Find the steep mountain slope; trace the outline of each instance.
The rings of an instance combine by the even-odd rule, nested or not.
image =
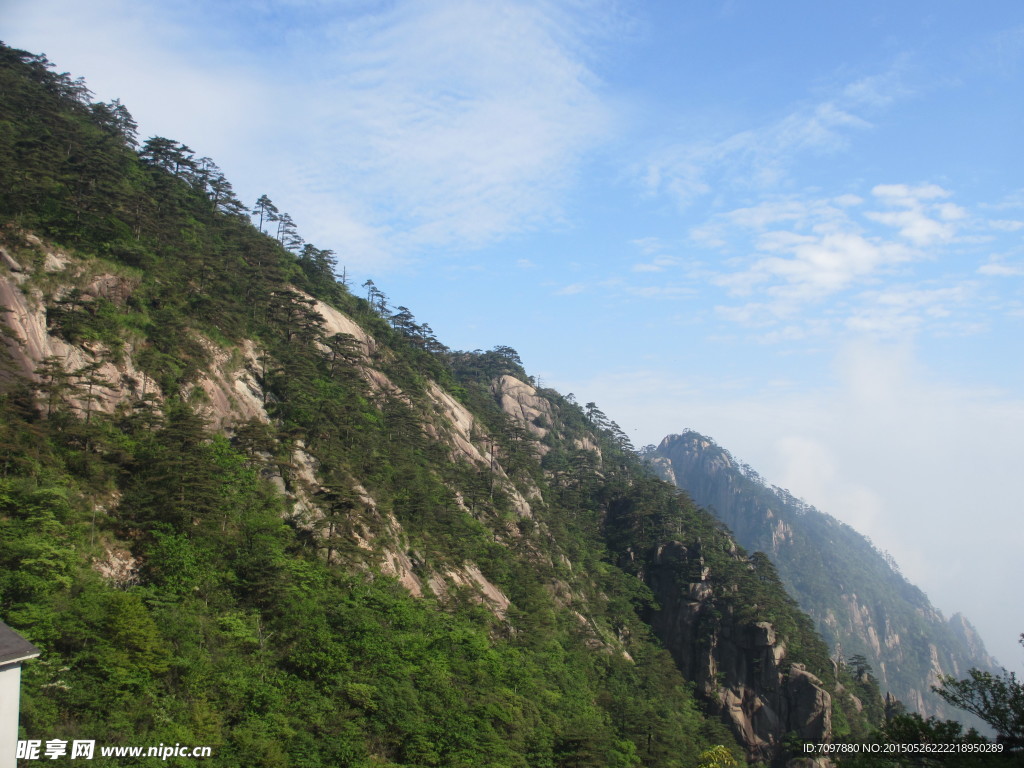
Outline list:
[[[892,561],[855,530],[767,483],[710,439],[693,431],[667,437],[645,457],[664,479],[674,483],[723,521],[745,548],[768,553],[791,594],[816,623],[818,630],[842,658],[862,656],[873,670],[883,690],[890,691],[907,706],[927,716],[962,717],[964,713],[953,711],[929,689],[943,673],[963,677],[971,667],[994,671],[997,666],[966,619],[958,614],[947,621],[930,603],[927,597],[900,574]]]
[[[155,136],[135,152],[134,123],[122,104],[93,104],[82,82],[53,73],[42,58],[0,47],[0,291],[3,302],[0,383],[0,616],[44,650],[24,674],[22,726],[31,738],[94,738],[101,744],[179,743],[214,747],[213,766],[697,766],[716,745],[753,760],[783,762],[796,739],[817,742],[865,732],[876,691],[831,666],[824,643],[785,593],[769,561],[743,552],[711,517],[645,470],[618,429],[598,412],[533,385],[513,349],[452,353],[404,307],[393,308],[372,282],[360,299],[334,278],[332,253],[307,243],[263,197],[252,220],[214,164],[176,142]],[[276,237],[261,230],[273,218]]]

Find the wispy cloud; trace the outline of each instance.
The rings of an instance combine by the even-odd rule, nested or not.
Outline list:
[[[632,296],[648,299],[677,299],[687,297],[692,297],[698,294],[699,290],[692,282],[671,280],[654,285],[637,285],[623,284],[616,287],[621,291]]]
[[[850,330],[880,338],[903,338],[921,329],[924,325],[938,321],[948,321],[956,314],[960,314],[971,302],[973,292],[971,284],[964,283],[956,285],[935,288],[907,287],[895,287],[879,291],[866,292],[859,297],[859,304],[846,319],[845,326]],[[982,330],[977,323],[960,321],[957,328],[962,334]]]
[[[941,326],[943,333],[975,333],[980,327],[968,310],[980,300],[974,275],[1017,275],[1016,263],[990,257],[984,266],[953,269],[940,276],[921,274],[921,265],[938,262],[947,255],[983,246],[989,240],[976,238],[971,231],[992,230],[988,223],[974,218],[952,199],[952,192],[934,184],[887,184],[874,186],[869,197],[848,194],[829,198],[784,197],[720,214],[691,232],[694,243],[723,255],[718,271],[708,279],[733,299],[715,307],[718,318],[757,331],[763,340],[786,341],[845,331],[891,338]]]
[[[667,244],[660,237],[652,237],[639,238],[631,241],[631,245],[637,248],[642,253],[647,256],[651,256],[659,254],[667,250]]]
[[[866,234],[860,224],[830,200],[811,200],[789,199],[736,210],[720,216],[709,229],[718,239],[735,236],[737,230],[745,234],[741,242],[752,236],[753,256],[742,268],[718,275],[713,281],[736,297],[758,296],[746,309],[724,308],[723,313],[739,321],[752,321],[755,316],[783,318],[791,316],[810,304],[817,304],[872,278],[880,272],[914,259],[919,253],[905,243]],[[707,240],[707,232],[701,231],[697,236]]]
[[[836,89],[832,96],[813,102],[796,106],[787,114],[774,121],[744,129],[717,140],[670,140],[648,160],[643,170],[643,183],[650,194],[667,194],[682,208],[700,197],[723,188],[740,188],[760,190],[777,187],[788,179],[791,165],[804,154],[829,154],[847,147],[853,134],[873,128],[869,115],[908,92],[899,79],[898,67],[885,74],[859,79]]]
[[[1016,220],[1010,220],[1002,219],[1000,220],[989,220],[988,225],[992,228],[1000,231],[1011,232],[1019,231],[1024,228],[1024,221]]]
[[[975,46],[972,51],[974,63],[983,69],[1001,76],[1011,76],[1020,72],[1020,60],[1024,57],[1024,26],[1019,25],[1014,27],[1008,28],[991,35],[980,45]]]
[[[718,282],[727,287],[736,295],[748,295],[757,290],[774,299],[782,315],[797,304],[807,302],[820,302],[887,267],[910,260],[915,253],[901,244],[882,241],[851,232],[841,232],[822,235],[799,235],[791,233],[769,233],[759,240],[758,251],[774,254],[759,258],[746,270],[721,277]]]
[[[307,120],[304,177],[318,181],[331,198],[362,209],[359,218],[379,228],[388,248],[406,253],[433,246],[474,247],[560,217],[560,193],[570,184],[580,159],[603,139],[611,124],[611,113],[600,99],[597,80],[586,64],[586,37],[568,32],[564,8],[544,3],[483,3],[451,0],[430,4],[402,3],[387,13],[340,22],[327,33],[331,74],[301,95]]]
[[[940,201],[950,196],[950,192],[934,184],[915,186],[899,185],[878,185],[871,191],[880,202],[896,209],[882,212],[869,212],[864,215],[872,220],[897,228],[901,236],[918,246],[925,246],[937,241],[949,241],[954,236],[956,229],[955,223],[966,218],[966,211],[959,206]]]
[[[1017,277],[1024,276],[1024,263],[1018,262],[1010,262],[1000,257],[994,257],[985,264],[978,268],[978,273],[986,276],[997,277]]]
[[[563,296],[568,296],[582,293],[588,289],[584,283],[572,283],[554,291],[554,295]]]
[[[667,256],[660,256],[648,262],[634,264],[631,269],[635,272],[662,272],[669,268],[678,265],[678,259]]]

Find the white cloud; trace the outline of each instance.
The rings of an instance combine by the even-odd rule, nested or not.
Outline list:
[[[658,283],[657,285],[622,285],[621,287],[624,292],[632,296],[648,298],[677,299],[683,297],[691,297],[698,294],[698,290],[692,283],[676,281]]]
[[[779,317],[790,316],[809,305],[818,304],[894,266],[910,261],[918,256],[917,252],[903,244],[865,235],[849,216],[826,200],[803,201],[793,199],[736,210],[719,217],[717,227],[720,238],[731,228],[753,231],[754,259],[742,269],[718,275],[713,281],[734,296],[758,296],[752,309]],[[738,321],[744,316],[742,312],[725,312]],[[770,228],[780,224],[786,225],[786,229]]]
[[[860,235],[851,233],[837,233],[818,237],[793,238],[788,244],[781,243],[779,238],[772,238],[772,248],[789,253],[785,256],[772,256],[759,259],[748,271],[730,279],[749,285],[771,282],[766,292],[785,302],[809,302],[820,301],[849,287],[856,280],[872,274],[883,267],[909,260],[914,254],[898,244],[874,242]]]
[[[677,266],[679,263],[678,259],[667,256],[660,256],[648,262],[634,264],[630,269],[635,272],[662,272],[671,267]]]
[[[991,210],[1003,211],[1024,209],[1024,189],[1018,189],[1006,194],[1000,201],[993,203],[982,203],[980,207]]]
[[[795,196],[766,199],[752,206],[739,208],[717,215],[710,220],[690,230],[690,240],[702,246],[717,249],[728,250],[729,243],[735,237],[737,230],[754,232],[759,241],[759,249],[774,250],[775,243],[784,244],[789,237],[798,240],[804,236],[797,233],[802,231],[815,232],[846,231],[851,229],[849,214],[842,208],[857,206],[862,199],[851,194],[834,199],[808,199]],[[788,229],[777,229],[781,225]]]
[[[968,316],[981,300],[970,273],[961,269],[935,276],[937,264],[960,249],[986,244],[970,234],[970,229],[988,226],[973,220],[966,209],[951,200],[952,192],[934,184],[889,184],[872,187],[873,211],[860,196],[850,194],[828,197],[780,197],[720,214],[690,232],[693,243],[722,254],[717,272],[706,278],[738,303],[720,302],[714,311],[720,319],[756,330],[761,341],[789,341],[842,331],[889,337],[927,330],[938,333],[971,334],[984,327]],[[986,275],[1016,275],[1016,265],[995,258],[977,271]]]
[[[586,285],[582,283],[574,283],[565,286],[555,291],[554,294],[565,296],[574,295],[582,293],[586,290]]]
[[[1001,259],[995,258],[991,258],[989,262],[978,268],[978,273],[986,276],[1007,277],[1013,277],[1024,276],[1024,264],[1018,263],[1008,263]]]
[[[843,194],[832,199],[835,205],[845,208],[855,206],[862,204],[865,200],[861,197],[853,194]]]
[[[947,320],[969,303],[972,292],[967,284],[939,288],[891,288],[880,291],[864,292],[859,305],[846,320],[846,327],[850,330],[878,337],[900,338],[914,333],[927,324],[935,325],[937,321]],[[977,330],[976,326],[959,325],[961,332]]]
[[[748,302],[738,306],[720,305],[714,307],[715,313],[726,320],[743,326],[755,328],[773,325],[781,318],[791,313],[787,308],[763,302]]]
[[[951,241],[956,233],[955,222],[966,218],[966,210],[951,203],[936,203],[931,201],[948,197],[950,192],[934,184],[912,187],[905,185],[878,185],[871,191],[881,202],[903,209],[898,211],[869,212],[864,215],[869,219],[898,229],[901,236],[917,246],[922,247],[937,242]]]
[[[666,250],[666,245],[662,239],[657,237],[649,237],[639,238],[631,241],[631,244],[637,248],[645,255],[652,256],[660,253]]]
[[[906,62],[905,57],[897,61],[891,69],[882,74],[864,77],[847,85],[842,91],[844,100],[853,105],[860,105],[876,107],[883,107],[889,105],[899,97],[907,97],[911,92],[902,82],[902,70]]]
[[[942,199],[950,196],[950,192],[935,184],[923,184],[915,186],[904,184],[880,184],[873,187],[872,192],[878,198],[890,200],[898,204],[910,206],[917,205],[923,200]]]

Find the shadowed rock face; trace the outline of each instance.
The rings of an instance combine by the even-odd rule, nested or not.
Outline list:
[[[715,602],[715,589],[709,581],[699,552],[692,551],[677,541],[659,546],[643,576],[653,593],[659,608],[646,617],[689,681],[693,680],[713,711],[732,727],[751,759],[771,762],[777,757],[785,737],[792,732],[805,741],[823,742],[831,739],[831,697],[819,679],[799,664],[787,663],[785,647],[769,622],[740,621],[728,608]],[[681,582],[683,575],[700,571],[701,579],[695,582]]]

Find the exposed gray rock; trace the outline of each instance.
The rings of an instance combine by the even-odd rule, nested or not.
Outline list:
[[[744,622],[715,601],[715,591],[700,553],[676,541],[660,546],[644,576],[660,608],[647,617],[687,679],[693,680],[712,710],[726,721],[748,752],[749,759],[770,762],[778,758],[786,735],[792,732],[807,741],[826,742],[832,738],[831,697],[819,679],[799,664],[787,662],[786,651],[770,622]],[[699,572],[701,581],[680,585],[681,574]]]
[[[536,438],[543,438],[549,431],[546,425],[550,424],[551,408],[549,401],[538,395],[536,388],[508,374],[496,378],[492,383],[492,391],[502,409],[511,417],[525,428]]]

